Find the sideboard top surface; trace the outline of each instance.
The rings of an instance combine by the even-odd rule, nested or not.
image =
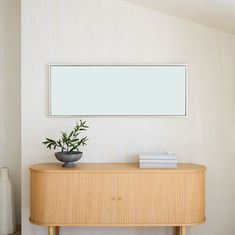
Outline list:
[[[154,169],[147,169],[139,168],[139,164],[137,163],[79,163],[73,168],[63,168],[60,163],[41,163],[43,164],[38,164],[30,166],[30,170],[32,171],[41,172],[186,172],[205,171],[206,167],[202,165],[197,164],[185,163],[178,163],[177,168],[170,168],[164,169],[160,168]]]

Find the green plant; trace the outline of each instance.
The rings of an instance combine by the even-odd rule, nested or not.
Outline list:
[[[87,136],[82,138],[77,137],[79,136],[79,135],[82,131],[86,131],[89,127],[86,125],[86,121],[79,120],[81,121],[79,123],[77,122],[74,128],[70,133],[62,132],[61,138],[58,140],[57,141],[49,138],[46,138],[46,140],[42,142],[42,143],[46,145],[47,148],[52,149],[60,148],[62,152],[65,151],[70,152],[79,151],[79,148],[82,144],[82,146],[86,145],[87,140],[88,140]]]

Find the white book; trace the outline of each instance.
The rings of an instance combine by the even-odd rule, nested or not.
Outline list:
[[[139,162],[142,163],[177,163],[177,160],[175,159],[140,159]]]
[[[163,159],[174,159],[172,160],[176,159],[176,155],[174,153],[162,152],[160,153],[143,153],[139,154],[139,159],[147,159],[152,160],[156,159],[156,160],[160,159],[158,160]]]
[[[139,167],[142,168],[177,168],[177,164],[141,164],[140,162]]]
[[[146,164],[151,165],[175,165],[178,163],[149,163],[143,162],[139,162],[139,164],[148,165]]]

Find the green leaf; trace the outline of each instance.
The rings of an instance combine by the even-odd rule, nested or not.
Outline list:
[[[69,142],[73,142],[71,143],[79,141],[79,139],[75,138],[77,139],[73,139]]]
[[[56,148],[60,148],[63,153],[64,150],[68,151],[72,151],[76,150],[79,151],[79,146],[84,145],[82,146],[86,145],[86,141],[89,139],[86,137],[81,138],[83,139],[79,139],[78,137],[82,132],[87,130],[87,128],[90,128],[86,125],[86,121],[79,120],[79,122],[77,122],[72,131],[67,134],[67,132],[61,132],[61,137],[60,139],[56,141],[52,139],[48,138],[44,138],[46,139],[42,142],[47,148],[51,149],[52,147],[55,151]]]
[[[69,140],[72,136],[74,132],[75,131],[71,131],[71,132],[68,137]]]

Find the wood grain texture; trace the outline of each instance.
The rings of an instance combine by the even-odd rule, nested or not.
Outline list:
[[[48,235],[54,235],[54,228],[51,226],[49,226],[48,229]]]
[[[175,235],[180,235],[180,227],[176,226],[175,229]]]
[[[186,235],[186,228],[187,227],[183,226],[181,228],[181,235]]]
[[[169,171],[170,172],[174,171],[178,172],[199,171],[205,171],[206,167],[202,165],[197,164],[183,163],[178,163],[177,168],[173,168],[161,169],[162,168],[154,169],[147,169],[139,168],[139,164],[137,163],[80,163],[75,166],[77,167],[71,168],[62,168],[60,163],[42,163],[44,164],[39,164],[30,166],[30,170],[32,171],[43,172],[60,172],[58,173],[67,172],[107,172],[141,172],[157,172],[155,171],[165,172]]]
[[[21,232],[21,224],[16,224],[16,232]]]
[[[130,226],[171,226],[190,225],[202,223],[205,217],[204,213],[205,207],[205,167],[198,165],[187,164],[179,165],[178,169],[139,169],[136,164],[110,164],[102,165],[98,164],[84,165],[78,169],[69,170],[62,168],[58,168],[58,164],[49,164],[47,165],[40,165],[31,167],[30,214],[30,218],[31,222],[42,225],[65,226]]]
[[[61,227],[57,226],[55,228],[55,235],[60,235],[60,228]]]

